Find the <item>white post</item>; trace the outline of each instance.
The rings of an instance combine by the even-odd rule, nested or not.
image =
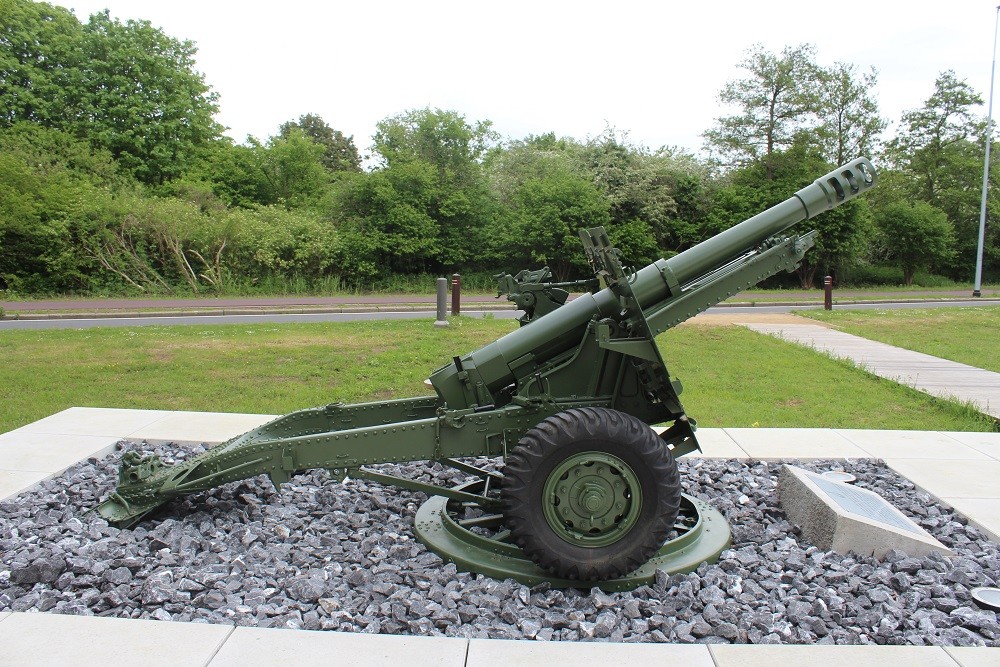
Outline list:
[[[981,297],[982,268],[984,249],[987,202],[989,183],[990,154],[992,139],[992,111],[998,26],[1000,26],[1000,6],[997,6],[997,16],[995,20],[995,29],[988,109],[988,115],[986,133],[984,167],[978,240],[976,265],[974,283],[973,297]]]

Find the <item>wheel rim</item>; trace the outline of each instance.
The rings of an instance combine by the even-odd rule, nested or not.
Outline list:
[[[592,451],[579,453],[565,459],[549,474],[543,487],[542,502],[543,513],[548,524],[559,537],[574,545],[595,548],[609,545],[624,537],[634,526],[642,507],[642,499],[639,481],[633,470],[621,458],[605,453]]]

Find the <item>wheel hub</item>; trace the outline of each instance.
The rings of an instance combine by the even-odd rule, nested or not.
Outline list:
[[[573,544],[590,547],[606,546],[622,538],[633,524],[641,508],[642,500],[638,480],[633,470],[618,457],[605,453],[592,451],[579,453],[564,460],[549,474],[543,489],[543,512],[550,527],[563,539]]]

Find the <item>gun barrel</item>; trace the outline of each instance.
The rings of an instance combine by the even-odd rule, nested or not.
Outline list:
[[[644,309],[668,297],[668,292],[660,276],[666,271],[672,272],[681,285],[693,280],[753,249],[766,239],[782,232],[798,223],[838,206],[874,187],[877,181],[876,170],[867,158],[859,158],[834,170],[797,192],[790,198],[669,259],[661,259],[639,271],[634,289]]]
[[[876,182],[876,172],[869,159],[859,158],[838,168],[795,193],[792,197],[669,259],[661,259],[638,271],[631,284],[633,293],[643,309],[650,308],[673,296],[668,280],[671,275],[679,286],[696,279],[754,249],[767,239],[802,221],[840,205],[873,187]],[[618,298],[609,287],[594,294],[583,295],[545,316],[462,358],[465,369],[474,368],[485,389],[492,393],[515,381],[515,369],[529,362],[542,362],[577,345],[586,327],[593,317],[616,317],[622,310]],[[461,384],[462,369],[450,364],[432,373],[431,382],[444,402],[456,408],[469,399]]]

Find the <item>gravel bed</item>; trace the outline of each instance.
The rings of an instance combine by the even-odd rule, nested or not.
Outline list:
[[[801,540],[778,506],[775,487],[779,463],[685,459],[680,462],[686,492],[712,502],[733,525],[734,544],[715,565],[702,564],[695,573],[657,577],[655,584],[624,593],[553,589],[458,572],[415,540],[412,519],[424,495],[361,481],[334,482],[324,470],[299,475],[276,493],[263,476],[178,501],[131,530],[118,530],[87,511],[115,485],[119,455],[82,462],[30,492],[0,504],[0,610],[29,611],[356,632],[514,639],[702,643],[979,645],[1000,646],[998,614],[978,608],[969,595],[970,588],[1000,582],[1000,550],[958,514],[941,507],[876,461],[801,463],[812,470],[845,469],[858,477],[857,485],[879,492],[958,555],[915,558],[893,551],[883,560],[823,551]],[[464,478],[450,469],[416,465],[381,466],[387,472],[456,483]],[[140,447],[182,461],[202,447]]]

